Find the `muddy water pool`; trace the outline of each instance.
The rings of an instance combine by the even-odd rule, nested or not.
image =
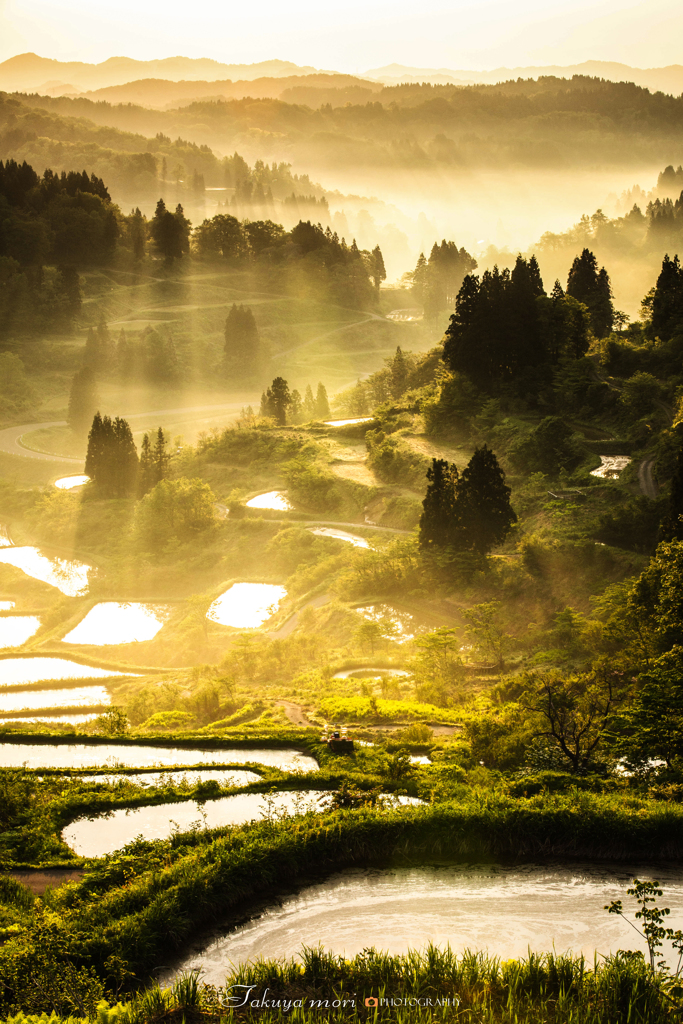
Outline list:
[[[631,458],[627,456],[606,456],[600,455],[601,465],[589,474],[604,479],[617,479],[621,473],[631,461]]]
[[[645,949],[630,925],[602,908],[613,899],[625,898],[625,891],[634,876],[659,878],[665,893],[659,904],[672,908],[666,924],[675,929],[683,926],[683,870],[642,866],[609,868],[602,865],[580,865],[458,866],[355,870],[342,872],[287,898],[231,932],[200,939],[175,969],[202,968],[204,982],[223,985],[229,965],[257,959],[295,956],[304,944],[315,947],[319,944],[337,953],[352,956],[371,946],[396,954],[423,947],[429,942],[460,952],[465,949],[485,950],[504,958],[525,957],[529,949],[583,952],[591,962],[595,951],[605,954],[620,949]],[[168,972],[161,980],[165,984],[175,972]]]
[[[152,640],[161,629],[171,613],[171,606],[133,602],[102,602],[94,605],[78,625],[62,638],[63,642],[75,644],[105,646]]]
[[[287,593],[285,587],[269,584],[245,583],[236,583],[211,604],[207,613],[208,618],[221,624],[237,628],[255,628],[261,625],[275,613]]]
[[[329,799],[329,794],[319,791],[283,792],[269,795],[250,793],[224,797],[199,803],[193,800],[143,807],[117,809],[88,820],[83,819],[72,823],[63,830],[62,837],[78,856],[96,857],[105,855],[119,849],[140,835],[147,840],[166,839],[176,830],[187,831],[195,825],[203,830],[241,824],[286,812],[292,814],[321,809],[323,800]]]
[[[118,744],[15,744],[4,742],[0,744],[0,767],[19,767],[26,762],[28,768],[51,767],[55,768],[132,767],[158,767],[184,765],[238,764],[252,762],[278,768],[284,771],[315,771],[319,767],[314,758],[291,748],[270,749],[264,748],[230,748],[217,750],[195,749]]]
[[[29,576],[55,587],[68,596],[78,596],[87,592],[89,575],[92,570],[91,566],[76,560],[71,560],[43,554],[37,547],[29,547],[1,546],[0,551],[0,562],[14,566]]]

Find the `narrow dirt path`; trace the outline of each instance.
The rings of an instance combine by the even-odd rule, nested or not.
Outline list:
[[[638,479],[641,490],[644,495],[649,498],[654,499],[658,496],[659,488],[654,476],[653,469],[655,461],[655,457],[651,456],[642,460],[638,468]]]
[[[289,636],[297,628],[301,614],[307,607],[318,608],[330,603],[333,599],[334,595],[325,592],[314,597],[293,613],[278,630],[273,631],[269,633],[269,639],[283,639]]]
[[[313,725],[308,719],[300,706],[292,702],[284,700],[280,700],[276,702],[276,706],[280,706],[284,708],[288,719],[292,724],[298,727],[309,728]]]

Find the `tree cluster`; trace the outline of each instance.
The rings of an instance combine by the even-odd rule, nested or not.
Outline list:
[[[590,311],[572,295],[565,295],[557,281],[550,297],[546,295],[535,256],[527,260],[519,256],[512,271],[488,270],[480,277],[467,274],[457,295],[455,311],[446,330],[443,358],[450,370],[462,372],[485,385],[512,381],[522,371],[540,364],[555,365],[565,356],[579,358],[587,352],[589,345]]]
[[[224,353],[223,366],[225,375],[233,379],[239,379],[251,376],[259,369],[262,357],[259,331],[251,308],[233,304],[225,323],[224,332]]]
[[[419,525],[419,542],[423,551],[474,551],[482,556],[504,541],[517,519],[510,503],[511,490],[505,483],[504,474],[494,453],[485,445],[476,449],[467,467],[460,474],[455,465],[439,459],[433,459],[427,474],[428,484]]]
[[[133,495],[136,489],[138,472],[138,455],[129,424],[125,419],[117,417],[113,420],[108,416],[102,417],[98,411],[94,416],[89,435],[85,466],[85,472],[95,483],[102,496],[109,498],[125,498]]]
[[[293,423],[307,422],[314,419],[321,420],[329,418],[330,414],[329,402],[325,385],[319,382],[315,396],[310,385],[307,385],[303,399],[297,389],[290,392],[288,382],[280,377],[276,377],[266,391],[262,393],[259,413],[261,417],[274,419],[280,425],[285,425],[288,420]]]
[[[428,261],[421,252],[415,268],[409,276],[415,298],[424,308],[425,317],[432,318],[444,309],[451,308],[466,275],[471,273],[477,268],[477,261],[463,248],[458,249],[456,243],[443,239],[440,245],[434,242]]]

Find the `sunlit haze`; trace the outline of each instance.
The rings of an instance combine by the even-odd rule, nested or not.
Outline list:
[[[578,0],[522,0],[518,3],[428,0],[419,6],[406,0],[326,5],[307,0],[286,4],[271,0],[255,5],[202,0],[189,6],[180,0],[140,3],[128,0],[112,5],[70,0],[57,4],[38,0],[3,0],[0,58],[29,51],[64,60],[101,61],[118,54],[145,60],[175,55],[212,58],[229,63],[253,62],[276,57],[320,68],[356,72],[395,62],[418,66],[480,69],[528,64],[571,63],[592,59],[620,61],[642,67],[663,65],[679,61],[683,11],[677,0],[652,0],[638,4],[609,0],[591,4]]]

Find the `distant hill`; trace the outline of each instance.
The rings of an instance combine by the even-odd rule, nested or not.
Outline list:
[[[512,79],[522,78],[526,79],[547,76],[570,78],[574,75],[594,76],[615,82],[632,82],[651,90],[680,95],[683,91],[683,65],[672,65],[660,68],[642,69],[616,62],[593,60],[574,65],[560,66],[501,67],[490,71],[459,70],[444,68],[419,68],[393,64],[365,72],[364,77],[380,81],[390,86],[406,82],[429,82],[433,84],[495,84]]]
[[[323,102],[338,101],[333,105],[342,105],[347,102],[361,102],[382,90],[383,86],[380,82],[360,79],[350,75],[313,73],[309,75],[297,75],[278,77],[263,77],[251,80],[195,81],[171,81],[163,79],[145,79],[89,91],[83,95],[92,100],[104,100],[110,103],[133,103],[152,108],[162,108],[181,105],[196,100],[205,99],[280,98],[285,97],[294,102],[306,103],[311,98],[318,106]],[[301,99],[294,99],[289,94],[296,91],[293,95],[300,95]]]
[[[94,90],[123,84],[141,79],[158,78],[174,81],[252,80],[264,77],[277,78],[321,73],[318,69],[306,66],[300,67],[288,61],[270,60],[252,64],[226,64],[207,58],[193,59],[180,56],[158,60],[140,61],[125,57],[113,57],[99,64],[60,61],[41,57],[27,52],[0,63],[0,89],[7,91],[30,92],[34,91],[57,92],[61,85],[65,92]]]

